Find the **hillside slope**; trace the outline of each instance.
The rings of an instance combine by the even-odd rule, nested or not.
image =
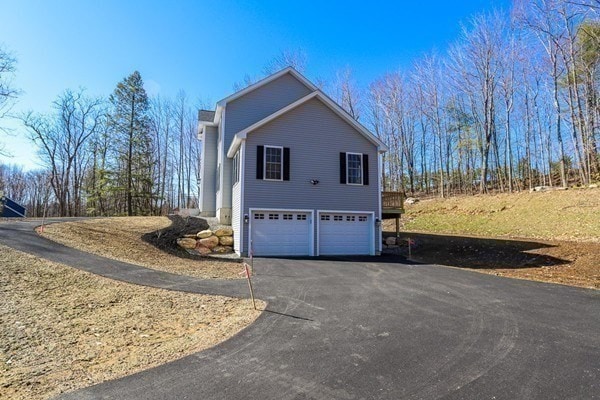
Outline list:
[[[402,230],[400,238],[412,240],[412,261],[466,268],[496,275],[600,289],[600,189],[577,190],[456,197],[445,199],[430,199],[406,206],[407,213],[402,216]],[[395,225],[393,220],[386,220],[384,224],[384,236],[394,235]],[[388,250],[407,256],[406,241],[401,241],[403,247]]]
[[[446,199],[437,199],[425,200],[406,207],[407,214],[403,218],[404,230],[412,231],[459,234],[496,237],[529,238],[551,240],[581,241],[600,242],[600,189],[588,189],[542,192],[454,197]]]

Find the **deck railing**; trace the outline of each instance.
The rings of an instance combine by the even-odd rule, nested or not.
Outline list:
[[[404,202],[404,197],[402,193],[398,192],[382,192],[382,209],[398,209],[402,210]]]

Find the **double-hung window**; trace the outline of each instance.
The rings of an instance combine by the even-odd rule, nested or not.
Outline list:
[[[264,168],[265,174],[264,179],[269,180],[282,180],[283,174],[283,147],[264,146]]]
[[[346,153],[347,161],[347,184],[363,185],[363,176],[362,172],[363,168],[362,163],[362,154],[352,153]]]
[[[346,185],[353,185],[364,186],[369,185],[369,177],[368,154],[362,153],[346,152],[342,152],[339,154],[340,158],[340,183]]]

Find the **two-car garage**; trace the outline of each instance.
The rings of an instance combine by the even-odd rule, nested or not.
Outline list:
[[[372,212],[329,211],[325,210],[264,210],[251,210],[249,233],[251,248],[255,256],[296,256],[331,255],[375,255],[375,226]]]

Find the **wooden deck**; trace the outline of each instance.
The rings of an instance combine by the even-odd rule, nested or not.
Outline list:
[[[403,208],[404,201],[404,197],[402,193],[398,192],[382,192],[382,219],[391,218],[395,218],[400,216],[400,214],[404,214],[404,206]]]
[[[382,219],[396,219],[396,236],[399,236],[400,230],[400,220],[401,214],[404,214],[404,197],[402,193],[398,192],[382,192]]]

